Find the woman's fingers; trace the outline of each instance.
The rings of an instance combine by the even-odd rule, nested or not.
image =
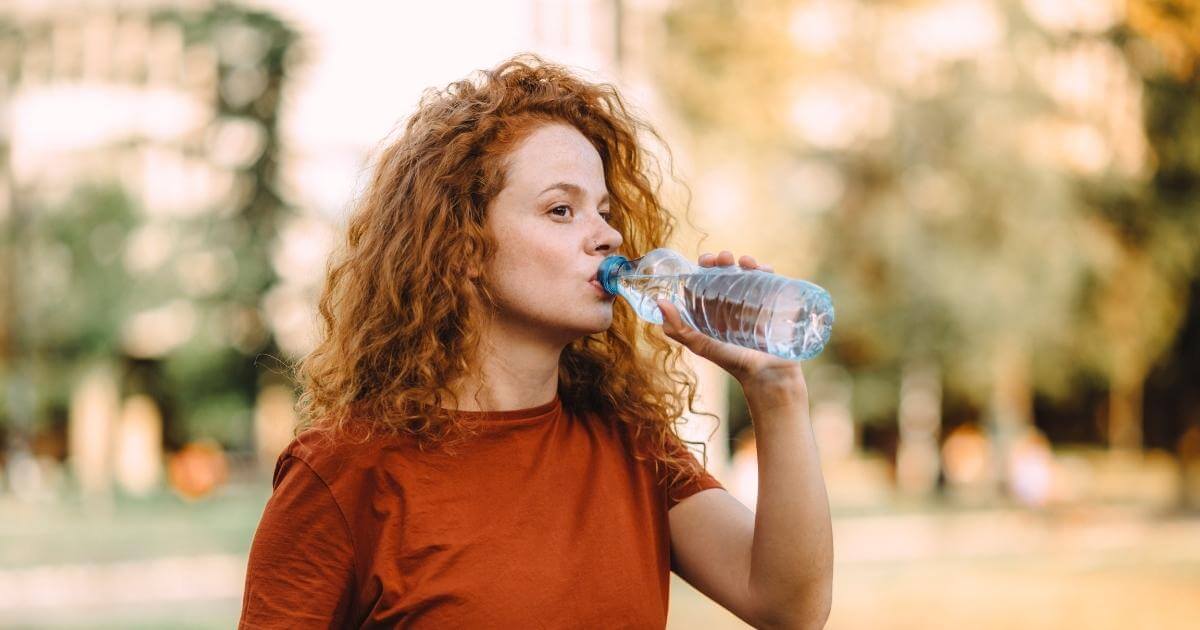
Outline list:
[[[735,264],[735,258],[733,253],[727,250],[723,250],[716,255],[710,252],[702,253],[698,258],[698,262],[701,267],[724,266],[731,266]],[[736,259],[737,264],[743,268],[749,270],[757,269],[767,272],[774,272],[773,266],[768,264],[759,264],[753,256],[748,255],[744,255]]]
[[[729,266],[734,264],[734,255],[729,250],[723,250],[717,254],[707,253],[701,254],[698,259],[699,264],[704,267],[719,266]]]

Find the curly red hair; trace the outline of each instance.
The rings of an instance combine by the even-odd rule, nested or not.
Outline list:
[[[327,430],[347,429],[351,425],[413,435],[423,444],[458,442],[477,430],[443,407],[446,399],[458,401],[448,387],[469,372],[468,361],[480,343],[479,318],[495,309],[486,274],[497,246],[485,234],[485,208],[504,186],[504,158],[534,127],[549,122],[565,122],[580,131],[600,154],[616,229],[623,235],[625,252],[644,252],[665,245],[676,221],[658,200],[661,181],[657,160],[639,143],[638,132],[662,138],[629,110],[613,85],[583,81],[564,68],[527,53],[440,90],[427,89],[401,136],[382,151],[371,179],[350,217],[346,240],[331,259],[319,304],[321,337],[314,350],[295,365],[302,392],[298,404],[304,426]],[[683,351],[659,330],[640,321],[629,306],[618,299],[609,329],[573,341],[560,358],[558,392],[565,410],[577,416],[591,414],[627,425],[635,442],[635,457],[667,466],[672,485],[697,474],[697,461],[683,448],[675,429],[686,407],[696,414],[694,374],[681,363]]]

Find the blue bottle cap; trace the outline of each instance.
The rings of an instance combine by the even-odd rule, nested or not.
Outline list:
[[[622,272],[632,271],[632,266],[627,258],[619,255],[612,255],[605,258],[599,266],[597,278],[602,287],[610,294],[617,295],[618,291],[617,280]]]

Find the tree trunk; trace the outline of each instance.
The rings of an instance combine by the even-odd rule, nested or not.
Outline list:
[[[942,391],[940,370],[935,363],[918,360],[910,360],[905,363],[902,374],[899,407],[899,442],[897,454],[897,484],[902,493],[925,498],[933,495],[941,468],[939,442],[942,420]]]
[[[1108,438],[1110,450],[1136,453],[1141,451],[1143,444],[1142,423],[1143,377],[1128,362],[1113,367],[1114,376],[1109,391],[1109,411]]]
[[[1011,339],[1000,343],[993,359],[993,386],[990,404],[990,430],[993,440],[993,473],[997,488],[1006,491],[1009,487],[1009,466],[1014,443],[1032,427],[1032,387],[1030,381],[1030,359],[1021,340]]]

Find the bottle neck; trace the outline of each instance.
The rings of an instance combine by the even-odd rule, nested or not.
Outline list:
[[[617,255],[613,255],[604,259],[601,263],[598,271],[597,280],[608,294],[618,295],[618,279],[623,275],[631,273],[634,268],[634,264],[628,259],[623,256]]]

